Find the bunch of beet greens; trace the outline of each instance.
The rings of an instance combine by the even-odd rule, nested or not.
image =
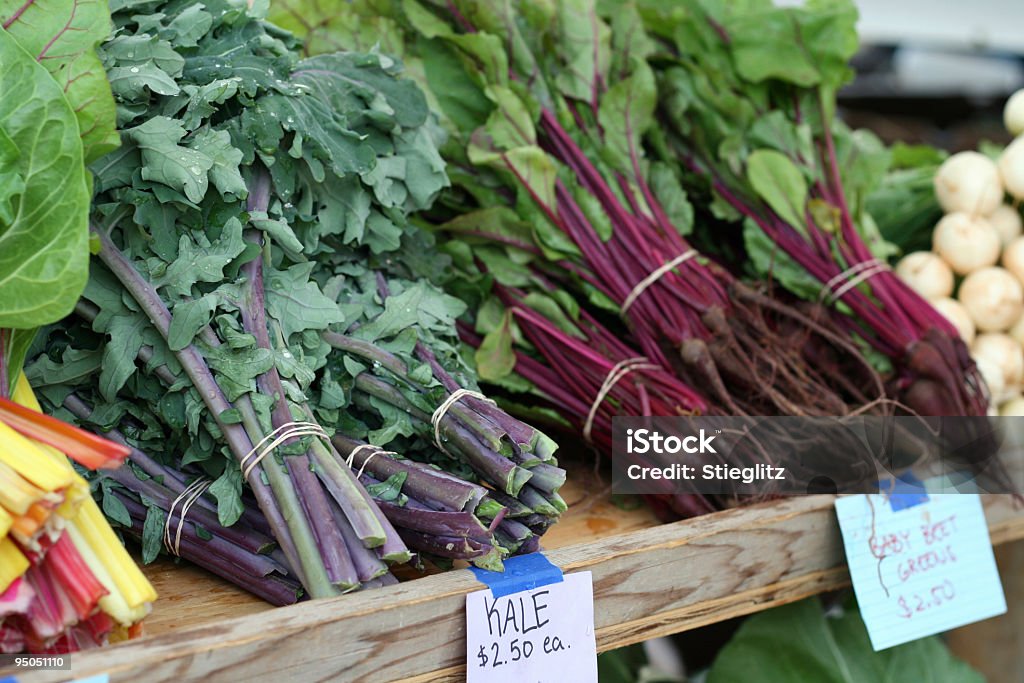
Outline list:
[[[967,350],[948,321],[890,271],[884,261],[896,250],[884,241],[867,208],[869,194],[879,185],[890,163],[890,153],[870,132],[849,130],[835,116],[837,90],[853,76],[847,62],[857,49],[855,6],[847,0],[804,7],[714,7],[692,0],[675,3],[642,2],[643,24],[656,39],[646,56],[657,73],[659,101],[653,148],[660,159],[675,166],[692,193],[701,195],[723,219],[741,226],[748,254],[762,275],[771,276],[799,296],[833,305],[838,325],[882,366],[892,370],[889,393],[912,411],[926,415],[985,415],[987,402],[983,386]]]

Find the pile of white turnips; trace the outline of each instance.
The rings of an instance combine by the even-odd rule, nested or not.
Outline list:
[[[989,389],[994,412],[1006,416],[1024,416],[1024,240],[1020,205],[1024,198],[1024,89],[1010,97],[1004,111],[1004,123],[1011,134],[1017,136],[996,161],[978,152],[962,152],[949,157],[939,168],[934,179],[936,198],[946,215],[934,227],[932,252],[912,252],[899,261],[895,272],[910,286],[929,301],[958,329]]]

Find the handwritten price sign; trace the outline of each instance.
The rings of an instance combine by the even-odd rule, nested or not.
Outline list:
[[[467,596],[467,683],[495,683],[501,681],[536,683],[597,683],[596,645],[593,622],[593,594],[591,572],[566,574],[563,581],[495,598],[490,589],[476,592]]]
[[[856,595],[874,650],[880,650],[1004,613],[1006,604],[994,559],[980,498],[969,494],[933,495],[920,504],[894,510],[884,495],[849,496],[837,499],[836,508]]]

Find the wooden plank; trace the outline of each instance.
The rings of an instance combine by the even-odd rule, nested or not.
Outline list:
[[[846,585],[848,578],[830,496],[813,496],[742,508],[554,550],[547,556],[566,571],[593,571],[598,649],[605,650],[739,616]],[[218,681],[337,680],[374,682],[407,679],[417,681],[459,679],[464,655],[464,595],[481,587],[468,571],[454,571],[383,589],[298,605],[194,627],[73,656],[74,676],[109,672],[113,681]],[[1024,537],[1024,512],[1007,496],[985,496],[985,506],[994,544]],[[18,680],[44,682],[61,680],[55,672],[41,672]]]

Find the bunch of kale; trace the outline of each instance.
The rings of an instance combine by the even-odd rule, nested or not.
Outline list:
[[[474,372],[462,360],[454,322],[465,306],[416,276],[440,266],[428,240],[407,222],[410,213],[425,208],[448,182],[426,100],[413,82],[400,78],[400,64],[382,54],[339,53],[298,61],[290,35],[268,24],[242,0],[127,2],[114,8],[115,32],[100,51],[117,102],[122,148],[96,162],[92,225],[95,258],[86,292],[73,317],[39,337],[28,376],[55,409],[64,406],[85,423],[104,431],[116,428],[144,457],[173,475],[137,466],[136,481],[165,487],[160,496],[125,477],[101,484],[107,515],[138,532],[151,557],[171,530],[183,529],[199,552],[214,552],[211,539],[244,517],[255,531],[269,532],[281,549],[273,571],[292,574],[314,598],[391,580],[386,563],[408,561],[411,550],[496,567],[509,552],[527,550],[565,507],[556,491],[565,478],[553,459],[554,443],[475,394]],[[189,485],[205,479],[210,486],[189,509],[215,511],[219,528],[182,513]],[[457,473],[456,477],[413,460],[429,461]]]

